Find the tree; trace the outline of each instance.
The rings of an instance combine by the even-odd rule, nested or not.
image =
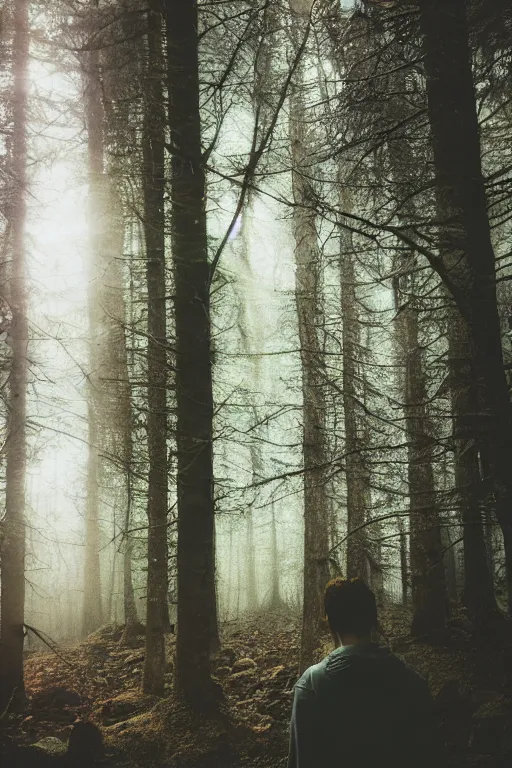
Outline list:
[[[292,158],[292,191],[294,204],[293,223],[296,270],[295,292],[301,359],[303,407],[304,525],[304,585],[300,669],[303,670],[313,662],[321,626],[323,593],[328,579],[328,506],[326,492],[325,468],[327,456],[325,427],[326,407],[324,394],[325,378],[323,371],[323,358],[319,335],[321,324],[321,257],[315,220],[316,214],[311,204],[314,199],[314,192],[308,177],[307,163],[308,141],[305,109],[301,90],[304,86],[303,69],[299,67],[296,83],[292,87],[290,98],[290,138]],[[292,11],[292,22],[297,33],[303,26],[303,19]]]
[[[214,533],[213,420],[212,366],[210,328],[210,287],[211,277],[207,245],[205,172],[201,143],[198,58],[198,21],[196,1],[165,0],[171,155],[171,231],[174,283],[174,311],[176,331],[176,365],[178,537],[177,559],[178,567],[178,584],[176,682],[184,697],[196,707],[207,707],[213,703],[216,689],[211,678],[210,651],[217,638],[215,593]]]
[[[87,401],[88,449],[86,497],[83,623],[83,633],[87,635],[97,629],[102,623],[100,558],[99,501],[100,437],[100,392],[101,386],[99,378],[101,336],[100,312],[102,249],[106,228],[105,215],[108,202],[104,182],[103,110],[99,51],[95,49],[84,55],[85,103],[85,115],[87,131],[89,196],[90,276],[88,287],[89,355],[89,369],[87,381]],[[92,5],[93,10],[98,7],[98,3],[93,0]]]
[[[23,664],[25,588],[25,479],[26,457],[26,406],[28,329],[25,272],[26,250],[25,234],[27,181],[27,120],[29,33],[28,0],[16,0],[14,7],[13,72],[13,128],[11,158],[11,170],[14,181],[8,213],[11,237],[11,262],[9,280],[9,301],[12,313],[12,356],[9,380],[9,401],[6,480],[5,514],[1,522],[0,678],[0,712],[4,709],[12,695],[15,706],[23,703],[25,698]]]
[[[452,310],[449,320],[448,332],[449,350],[449,374],[451,395],[455,457],[455,489],[460,509],[463,528],[464,560],[464,598],[470,617],[477,628],[481,628],[501,615],[497,607],[492,576],[489,567],[482,518],[484,498],[479,456],[478,405],[475,386],[475,376],[472,368],[470,343],[467,327],[457,310]]]
[[[146,647],[143,681],[143,691],[163,696],[165,654],[164,635],[167,628],[167,526],[168,504],[167,417],[168,344],[167,339],[165,250],[164,175],[165,131],[162,78],[163,73],[161,4],[156,0],[149,4],[147,42],[147,74],[144,90],[143,159],[144,214],[144,229],[147,265],[148,337],[147,357],[148,399],[147,429],[149,464],[148,491],[148,557]]]
[[[509,612],[512,608],[512,477],[508,460],[512,453],[512,410],[503,363],[500,319],[497,305],[495,263],[481,163],[481,149],[469,44],[465,0],[420,0],[420,26],[423,37],[429,118],[432,137],[437,203],[440,216],[439,237],[440,257],[430,255],[430,260],[452,295],[468,329],[473,369],[476,377],[477,395],[481,410],[480,429],[489,450],[489,460],[496,499],[496,513],[504,536],[509,604]]]
[[[343,388],[343,408],[345,435],[347,512],[347,563],[346,570],[347,578],[361,578],[370,585],[370,561],[365,526],[369,504],[369,474],[362,451],[363,445],[358,405],[361,400],[361,331],[357,305],[353,239],[350,231],[342,228],[341,237],[340,270],[342,326]],[[342,192],[344,209],[348,211],[352,210],[348,192]]]
[[[446,621],[446,588],[443,558],[439,509],[434,476],[434,442],[431,434],[427,409],[427,392],[422,348],[419,335],[419,315],[414,274],[415,261],[413,257],[403,263],[400,276],[396,278],[396,305],[398,332],[404,370],[404,409],[408,459],[408,476],[411,586],[413,610],[412,633],[418,636],[430,636],[444,630]]]

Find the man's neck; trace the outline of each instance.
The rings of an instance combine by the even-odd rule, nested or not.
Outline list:
[[[371,643],[372,641],[371,635],[358,636],[351,634],[345,634],[347,635],[338,636],[339,646],[344,647],[356,646],[358,645]]]

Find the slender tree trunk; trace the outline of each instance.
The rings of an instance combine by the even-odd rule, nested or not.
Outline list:
[[[256,576],[254,542],[254,527],[252,509],[249,507],[245,513],[246,521],[246,578],[247,600],[247,608],[250,612],[256,610],[258,606]]]
[[[100,440],[102,448],[106,448],[109,455],[116,456],[120,464],[119,479],[122,484],[120,491],[121,504],[124,510],[123,531],[124,545],[122,563],[125,621],[124,641],[135,634],[139,634],[141,627],[137,617],[132,579],[131,557],[133,546],[132,538],[129,533],[132,503],[133,428],[132,407],[126,333],[126,312],[122,266],[125,235],[123,210],[115,185],[108,175],[104,173],[101,204],[98,205],[98,220],[102,222],[100,236],[100,251],[98,258],[99,305],[96,318],[96,331],[101,330],[97,347],[98,367],[98,407],[99,420],[102,426]]]
[[[133,493],[133,417],[132,396],[129,384],[130,370],[134,364],[135,333],[133,311],[135,297],[133,276],[131,272],[129,297],[130,305],[130,316],[131,335],[129,343],[132,351],[128,357],[126,338],[125,342],[126,378],[128,383],[127,392],[129,403],[127,403],[129,416],[125,419],[124,428],[125,463],[126,501],[124,525],[123,574],[123,599],[125,627],[122,640],[122,644],[129,644],[134,636],[141,634],[143,629],[138,617],[133,580],[133,560],[134,542],[130,530],[132,523]]]
[[[408,558],[407,535],[403,529],[403,525],[402,523],[399,536],[400,548],[400,567],[401,575],[402,597],[402,603],[405,607],[409,601],[409,579]]]
[[[237,323],[243,350],[248,356],[251,363],[252,375],[251,384],[255,392],[260,384],[260,359],[257,352],[261,352],[258,343],[259,339],[257,329],[252,321],[250,294],[254,277],[252,273],[250,258],[250,231],[249,224],[252,212],[251,199],[249,198],[246,204],[245,212],[242,218],[242,223],[239,241],[240,245],[237,251],[240,267],[239,281],[242,285],[238,298],[238,314]],[[246,520],[246,549],[247,553],[246,566],[247,606],[248,610],[254,610],[258,607],[256,569],[254,546],[254,524],[252,504],[248,503],[245,514]],[[250,446],[253,485],[262,478],[262,458],[260,445],[255,440]],[[252,402],[252,411],[255,425],[258,423],[258,414],[256,405]]]
[[[313,663],[320,636],[323,613],[323,594],[328,578],[328,505],[325,483],[326,448],[324,379],[322,350],[318,335],[321,324],[320,253],[314,212],[310,207],[312,191],[304,174],[308,138],[305,131],[306,117],[300,90],[301,76],[292,90],[290,111],[290,136],[292,155],[292,181],[293,199],[295,204],[293,222],[296,270],[295,294],[298,320],[302,371],[303,417],[304,511],[304,597],[300,665],[302,670]],[[301,19],[296,19],[295,24],[300,25]]]
[[[124,618],[125,629],[123,635],[123,643],[128,643],[130,638],[135,635],[140,634],[142,627],[138,617],[135,600],[135,595],[133,583],[133,570],[132,566],[133,558],[133,539],[130,532],[132,503],[132,484],[130,474],[127,474],[126,480],[127,484],[127,500],[124,525],[123,575],[123,596]]]
[[[227,620],[231,620],[231,609],[233,590],[233,560],[234,556],[233,541],[233,529],[230,523],[229,532],[228,564],[228,572],[226,594],[226,610]]]
[[[466,324],[455,310],[449,320],[448,330],[450,375],[455,453],[455,485],[460,507],[463,530],[464,560],[464,598],[470,617],[477,627],[481,627],[489,621],[500,616],[495,598],[493,581],[488,565],[482,518],[482,487],[478,451],[478,431],[476,422],[478,410],[471,359],[471,347]]]
[[[430,434],[426,404],[427,396],[422,349],[420,345],[418,311],[415,305],[415,290],[412,269],[404,272],[397,285],[397,319],[399,344],[404,367],[404,400],[405,426],[408,450],[408,473],[410,521],[410,562],[413,612],[412,633],[419,636],[432,636],[445,629],[447,603],[439,511],[436,494],[433,467],[433,444]]]
[[[217,625],[212,626],[216,613],[215,598],[213,449],[212,438],[213,406],[210,325],[210,269],[208,261],[205,196],[206,184],[202,154],[199,103],[197,1],[166,0],[168,57],[169,117],[172,152],[171,183],[171,219],[175,293],[177,442],[178,538],[178,628],[176,665],[178,690],[197,708],[211,705],[215,696],[215,688],[211,680],[210,651],[213,643],[218,641]]]
[[[441,214],[440,241],[441,263],[433,263],[451,292],[468,327],[472,362],[477,379],[477,396],[483,411],[481,421],[489,456],[496,498],[496,512],[504,536],[509,604],[512,611],[512,474],[509,469],[512,452],[512,410],[503,363],[500,321],[497,304],[495,276],[495,257],[491,239],[481,161],[479,130],[471,62],[465,0],[420,0],[420,24],[424,42],[429,117],[432,135],[438,208]]]
[[[148,407],[147,426],[149,462],[147,511],[149,528],[148,537],[147,603],[146,620],[146,650],[142,685],[145,693],[164,695],[165,644],[168,568],[167,545],[168,475],[167,444],[167,343],[166,308],[164,191],[164,153],[165,130],[163,101],[162,18],[159,0],[152,0],[149,5],[147,42],[148,64],[144,96],[143,158],[144,166],[144,231],[146,246],[148,313]]]
[[[449,527],[443,530],[442,542],[444,551],[444,565],[446,577],[446,588],[448,600],[448,608],[447,615],[450,616],[452,612],[452,606],[456,604],[458,599],[457,570],[456,565],[455,552]]]
[[[5,513],[1,525],[0,674],[0,711],[3,711],[14,693],[13,705],[20,706],[25,700],[23,665],[25,584],[25,480],[26,458],[26,406],[28,330],[25,276],[25,237],[27,174],[27,111],[28,81],[27,76],[29,47],[28,0],[16,0],[14,11],[14,54],[13,131],[11,165],[14,186],[9,214],[12,242],[9,298],[12,312],[12,358],[9,382],[9,407],[8,422]]]
[[[271,508],[271,588],[270,607],[274,609],[278,608],[283,605],[280,593],[279,562],[279,557],[276,520],[274,503],[272,503]]]
[[[400,257],[399,269],[394,281],[397,338],[399,353],[403,367],[403,387],[405,426],[408,455],[410,576],[413,612],[412,633],[418,635],[434,636],[445,629],[448,608],[440,518],[435,484],[433,443],[427,408],[427,382],[424,367],[424,357],[419,338],[419,317],[420,307],[415,278],[416,255],[412,253]],[[389,136],[388,151],[394,181],[402,192],[414,189],[413,173],[416,166],[408,138]],[[405,72],[399,71],[390,77],[389,88],[396,95],[389,99],[387,109],[391,120],[401,120],[405,110],[411,109],[404,98],[407,86]],[[402,207],[402,216],[414,219],[416,215],[414,197],[410,195]]]
[[[240,539],[241,538],[237,537],[237,574],[236,597],[236,619],[238,622],[240,615],[240,608],[241,586],[241,560],[240,553],[241,549],[240,544]]]
[[[88,139],[89,189],[90,276],[88,288],[89,342],[89,371],[87,387],[88,433],[88,449],[86,499],[84,581],[83,634],[87,635],[96,630],[102,622],[100,559],[99,502],[99,445],[100,433],[99,426],[100,392],[99,370],[100,366],[101,328],[99,321],[101,253],[105,227],[104,151],[103,138],[103,106],[102,102],[99,51],[92,51],[85,58],[85,111]]]
[[[369,585],[369,562],[366,529],[362,528],[351,535],[350,532],[364,525],[367,517],[369,478],[362,451],[361,426],[358,422],[358,403],[362,399],[360,381],[361,334],[355,286],[355,277],[352,236],[348,231],[342,231],[341,240],[342,247],[340,268],[341,292],[343,377],[343,404],[345,435],[345,454],[347,501],[347,527],[349,535],[347,542],[347,578],[361,578]],[[343,203],[343,209],[348,211],[352,208],[345,193]]]

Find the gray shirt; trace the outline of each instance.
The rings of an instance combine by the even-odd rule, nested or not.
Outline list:
[[[368,643],[336,649],[321,662],[309,668],[295,685],[291,727],[288,768],[375,768],[379,765],[397,768],[421,768],[439,764],[434,744],[434,732],[432,724],[432,701],[426,682],[404,665],[402,661],[384,648]]]

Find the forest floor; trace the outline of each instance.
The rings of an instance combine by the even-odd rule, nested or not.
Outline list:
[[[30,703],[28,713],[13,723],[17,743],[32,743],[48,735],[65,740],[76,717],[89,718],[102,729],[111,762],[123,768],[280,768],[286,764],[292,689],[297,676],[299,623],[282,615],[264,614],[222,628],[222,649],[214,659],[214,674],[224,689],[227,717],[222,720],[201,720],[193,716],[172,692],[174,636],[168,636],[167,698],[161,699],[141,695],[140,688],[144,655],[143,637],[129,649],[120,645],[121,630],[105,627],[78,645],[61,647],[57,652],[35,651],[26,654],[26,688]],[[472,765],[500,768],[512,765],[512,699],[505,691],[505,643],[488,641],[476,647],[463,618],[451,623],[449,640],[435,647],[411,640],[405,632],[406,618],[397,611],[383,617],[383,628],[393,650],[428,680],[436,701],[437,719],[442,741],[446,744],[449,768]]]

